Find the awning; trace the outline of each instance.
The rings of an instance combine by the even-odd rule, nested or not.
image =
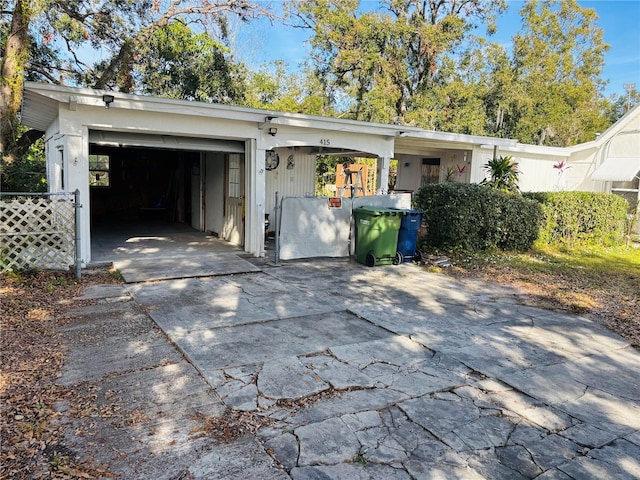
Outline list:
[[[640,157],[608,157],[594,172],[591,176],[591,180],[610,181],[632,181],[640,171]]]

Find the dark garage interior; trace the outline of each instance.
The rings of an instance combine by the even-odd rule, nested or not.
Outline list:
[[[89,155],[89,168],[91,191],[91,215],[93,228],[108,225],[141,222],[190,223],[192,207],[191,202],[191,175],[199,175],[200,152],[136,147],[116,147],[91,144]]]

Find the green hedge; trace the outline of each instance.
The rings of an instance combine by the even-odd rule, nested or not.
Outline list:
[[[625,233],[626,217],[629,206],[625,198],[616,195],[592,192],[572,192],[533,192],[522,194],[526,197],[535,200],[541,204],[545,215],[545,221],[540,233],[539,241],[546,244],[565,245],[572,247],[578,245],[597,245],[606,246],[617,245],[623,242]]]
[[[443,183],[423,185],[414,196],[414,207],[425,212],[426,235],[423,240],[432,247],[451,249],[478,250],[497,248],[508,250],[525,250],[532,247],[538,236],[543,219],[542,209],[539,203],[518,194],[507,193],[476,184]]]

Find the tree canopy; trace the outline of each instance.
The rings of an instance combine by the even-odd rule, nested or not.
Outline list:
[[[593,139],[596,131],[601,131],[606,120],[601,107],[603,83],[601,77],[605,54],[609,47],[604,43],[602,29],[596,25],[597,16],[593,9],[583,8],[574,0],[529,0],[522,9],[523,30],[514,36],[514,48],[512,61],[513,77],[522,93],[518,94],[519,106],[513,113],[519,118],[504,134],[528,143],[565,146]]]
[[[313,30],[311,41],[313,49],[311,61],[315,73],[329,97],[336,102],[344,101],[342,108],[348,110],[354,118],[368,121],[412,123],[421,124],[415,118],[415,113],[424,109],[425,101],[438,81],[441,68],[449,56],[454,54],[477,23],[484,22],[488,27],[488,33],[494,32],[496,15],[503,11],[506,5],[503,0],[446,1],[384,0],[379,10],[361,12],[359,2],[352,0],[319,0],[314,2],[290,2],[290,10],[301,26]]]
[[[483,134],[514,138],[526,143],[566,146],[590,139],[608,125],[607,101],[602,94],[604,83],[601,78],[607,48],[594,10],[582,7],[574,0],[527,0],[520,12],[523,24],[521,31],[514,35],[512,51],[489,40],[495,31],[495,18],[506,9],[506,2],[495,0],[461,2],[452,0],[383,0],[381,9],[362,11],[356,0],[319,0],[314,2],[292,2],[291,9],[300,26],[312,30],[313,55],[310,61],[314,72],[327,97],[340,109],[356,119],[389,123],[393,122],[461,133]],[[475,33],[481,24],[487,27],[485,37]]]
[[[3,18],[0,93],[0,154],[6,163],[23,154],[37,135],[33,132],[20,133],[18,113],[22,100],[22,91],[25,78],[43,80],[55,83],[70,83],[102,89],[117,89],[127,92],[140,87],[136,80],[147,80],[151,82],[146,92],[155,91],[155,86],[163,88],[167,94],[176,94],[176,88],[186,95],[201,95],[219,100],[233,93],[228,81],[231,72],[223,71],[211,77],[215,87],[199,85],[200,92],[193,83],[200,74],[196,71],[187,74],[169,48],[159,48],[162,34],[175,40],[181,35],[188,43],[180,46],[188,54],[187,48],[204,48],[206,57],[198,57],[210,66],[221,67],[222,50],[213,45],[211,40],[197,34],[187,32],[174,22],[195,25],[203,32],[217,35],[224,40],[227,15],[235,15],[246,21],[259,16],[274,16],[259,4],[244,0],[174,0],[169,2],[160,0],[15,0],[11,2],[3,0],[1,12]],[[146,67],[137,62],[143,53],[150,54],[150,59],[171,63],[175,78],[164,83]],[[106,60],[92,64],[81,53],[84,49],[91,49],[105,53]]]
[[[275,15],[258,2],[237,0],[0,0],[0,154],[5,165],[22,156],[42,133],[22,128],[18,119],[24,79],[189,99],[324,115],[338,115],[359,120],[413,125],[436,130],[514,138],[527,143],[564,146],[592,139],[640,100],[637,90],[607,99],[603,94],[602,70],[607,49],[595,10],[583,7],[574,0],[526,0],[520,12],[522,24],[509,49],[492,41],[497,19],[508,7],[506,0],[382,0],[374,4],[350,0],[288,1],[288,22],[309,30],[312,51],[304,68],[292,72],[282,60],[252,70],[237,61],[227,36],[230,17],[246,22],[259,17],[275,20]]]

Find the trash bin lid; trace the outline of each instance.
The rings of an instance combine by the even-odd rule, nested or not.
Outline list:
[[[372,216],[381,216],[385,215],[390,216],[402,215],[403,211],[398,209],[370,206],[361,206],[354,209],[354,213]]]

